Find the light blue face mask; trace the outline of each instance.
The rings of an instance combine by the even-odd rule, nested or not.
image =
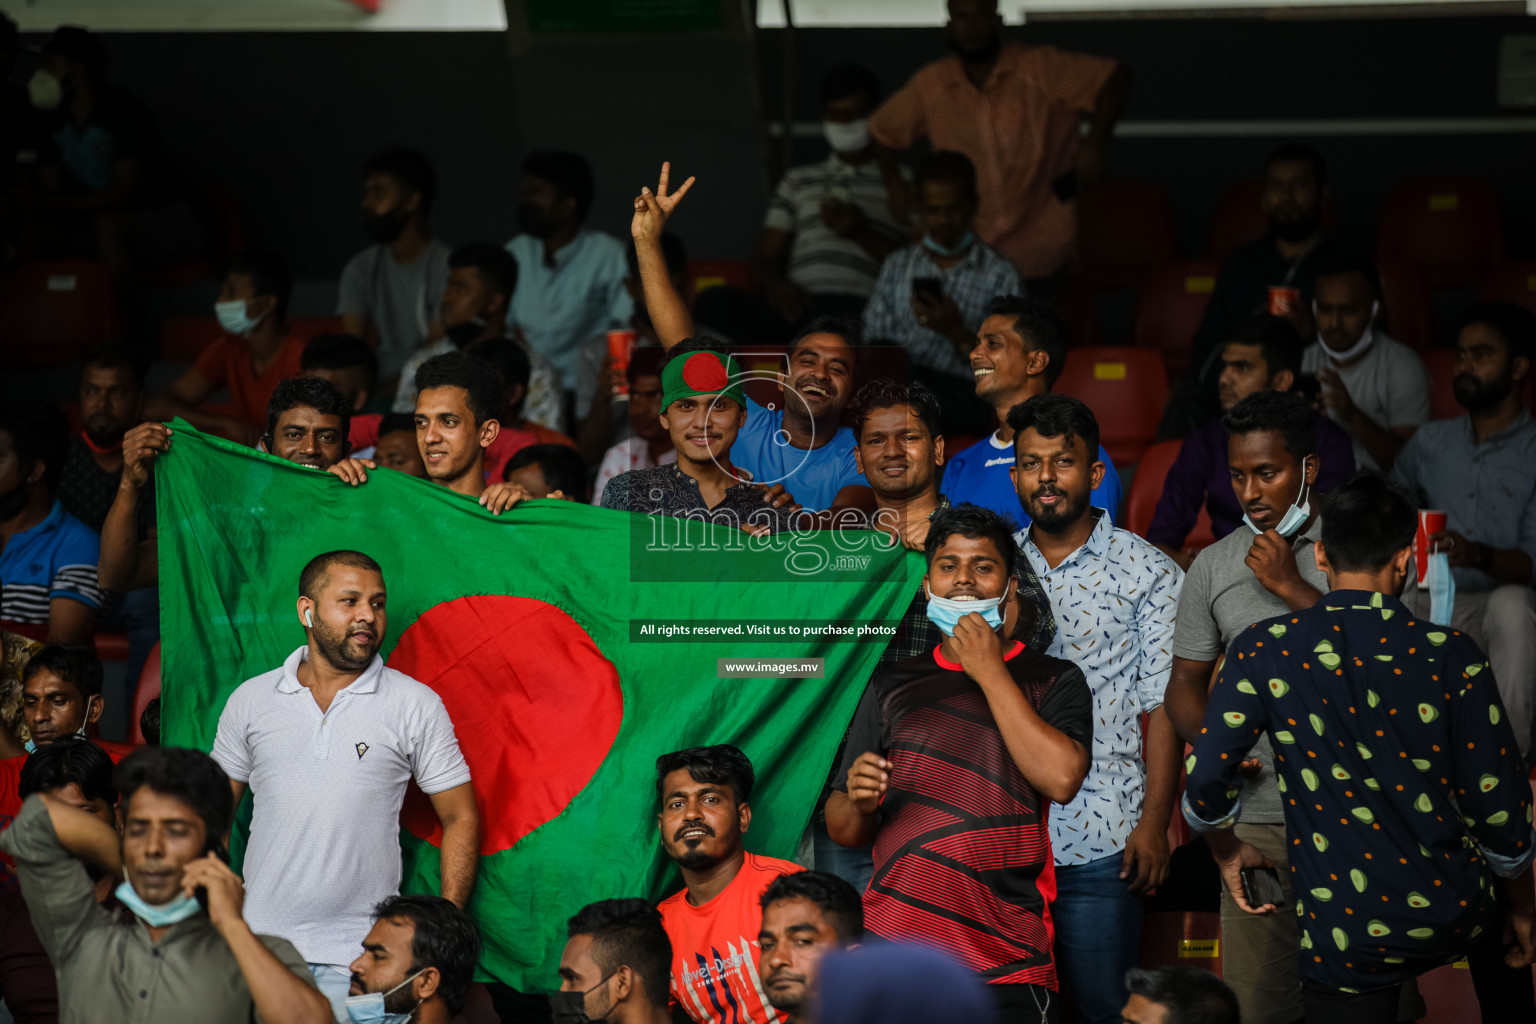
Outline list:
[[[930,235],[925,235],[922,240],[923,246],[932,253],[941,257],[948,258],[963,254],[974,244],[975,238],[973,231],[968,231],[954,247],[945,247],[938,243]]]
[[[388,1013],[385,1008],[386,997],[414,980],[426,968],[422,968],[386,992],[373,992],[347,998],[345,1005],[349,1019],[355,1024],[406,1024],[415,1012],[415,1007],[405,1013]]]
[[[1451,626],[1455,597],[1455,579],[1448,562],[1448,554],[1439,551],[1429,554],[1428,558],[1425,578],[1430,597],[1430,620],[1437,625]]]
[[[223,330],[231,334],[243,337],[252,333],[259,322],[259,318],[253,319],[247,315],[247,302],[243,300],[233,300],[226,302],[216,302],[214,307],[217,319]]]
[[[181,893],[165,904],[151,905],[144,900],[126,879],[115,890],[116,897],[150,927],[166,927],[187,919],[198,913],[202,908],[196,899]]]
[[[1292,504],[1274,529],[1283,537],[1289,539],[1303,527],[1311,515],[1309,496],[1310,486],[1304,479],[1309,456],[1303,459],[1302,468],[1304,480],[1297,502]],[[1265,531],[1256,525],[1245,512],[1242,521],[1257,535],[1262,535]]]
[[[925,594],[927,598],[926,614],[929,620],[935,624],[946,637],[952,636],[955,628],[961,618],[972,612],[979,613],[994,630],[1001,628],[1003,622],[1000,606],[1008,595],[1006,591],[1003,597],[970,601],[960,601],[932,595],[925,582]]]
[[[92,700],[97,699],[93,697],[87,700],[86,717],[80,726],[73,735],[82,738],[87,738],[87,728],[89,724],[89,712]],[[34,753],[37,749],[34,741],[29,738],[24,744],[25,751],[29,754]]]

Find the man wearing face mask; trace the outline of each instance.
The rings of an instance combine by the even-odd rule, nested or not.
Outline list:
[[[900,152],[926,136],[934,149],[963,152],[976,166],[981,198],[975,232],[1011,262],[1026,280],[1050,279],[1065,267],[1075,248],[1077,190],[1091,188],[1104,174],[1106,146],[1130,92],[1130,69],[1108,59],[1004,40],[997,0],[948,0],[947,38],[952,54],[924,67],[869,118],[869,131],[876,141]],[[1079,131],[1085,115],[1092,121],[1086,137]]]
[[[138,749],[117,767],[116,785],[122,799],[123,834],[96,816],[45,793],[29,795],[11,827],[0,835],[0,847],[14,859],[32,921],[57,973],[62,1022],[147,1020],[173,1022],[255,1020],[299,1024],[331,1024],[336,1019],[294,946],[286,939],[257,934],[242,915],[244,896],[240,879],[228,866],[223,838],[232,824],[227,776],[207,754],[182,748],[156,747]],[[131,913],[117,916],[98,906],[92,879],[83,866],[126,879],[113,891]]]
[[[1010,522],[988,510],[965,504],[934,514],[926,543],[928,614],[946,637],[937,648],[882,670],[872,679],[850,726],[842,767],[825,811],[830,836],[844,846],[876,845],[874,874],[864,895],[865,931],[892,942],[919,942],[945,949],[981,975],[1006,1018],[1055,1020],[1057,982],[1047,904],[1055,887],[1046,822],[1049,803],[1069,803],[1087,775],[1094,727],[1091,696],[1081,670],[1018,641],[1010,641],[1019,613],[1013,570],[1017,554]],[[968,887],[986,894],[934,914],[922,893],[953,888],[957,874]],[[1005,867],[997,866],[1000,849],[1012,850]],[[942,863],[934,857],[933,842],[942,845]]]
[[[602,900],[585,906],[568,920],[568,940],[560,957],[560,990],[550,997],[554,1024],[670,1024],[673,1018],[669,1009],[669,966],[673,950],[660,913],[643,898]]]
[[[23,672],[23,717],[29,736],[24,746],[27,754],[67,737],[90,737],[106,707],[102,691],[102,666],[92,650],[82,645],[68,644],[49,644],[31,658]],[[120,758],[132,749],[109,743],[100,743]],[[0,748],[8,747],[15,738],[0,735]],[[21,751],[4,751],[0,756],[13,756]]]
[[[282,933],[296,943],[339,1018],[344,1018],[357,936],[368,932],[378,901],[397,892],[402,870],[398,837],[400,808],[411,779],[428,796],[442,824],[441,895],[462,908],[473,889],[478,857],[478,814],[468,771],[442,700],[426,685],[385,666],[378,653],[388,631],[383,571],[371,557],[353,550],[316,555],[300,574],[295,616],[308,638],[279,668],[242,683],[229,697],[219,720],[212,756],[228,774],[235,809],[249,787],[254,803],[246,860],[247,915],[256,927]]]
[[[1313,544],[1322,527],[1315,487],[1321,464],[1316,451],[1316,415],[1308,405],[1290,393],[1268,391],[1255,394],[1238,403],[1224,418],[1231,485],[1244,511],[1244,525],[1204,550],[1193,561],[1181,591],[1172,644],[1173,663],[1164,705],[1177,733],[1191,743],[1199,738],[1213,671],[1233,639],[1255,621],[1311,607],[1328,588]],[[1301,934],[1294,914],[1252,918],[1225,894],[1222,898],[1223,975],[1242,1004],[1245,1024],[1291,1024],[1303,1016],[1294,957]],[[1259,737],[1243,766],[1242,809],[1234,835],[1259,849],[1276,865],[1287,900],[1291,899],[1286,865],[1288,852],[1281,795],[1276,786],[1273,754],[1267,739]]]
[[[436,172],[425,156],[415,150],[398,148],[377,153],[362,169],[362,222],[371,244],[348,261],[341,273],[337,311],[346,333],[366,338],[371,330],[376,335],[380,380],[387,393],[394,389],[406,361],[421,344],[440,335],[439,302],[447,282],[450,246],[432,236],[428,221],[437,190]]]
[[[584,156],[572,152],[538,151],[524,159],[519,190],[518,218],[521,232],[505,246],[517,261],[522,286],[513,294],[507,322],[541,355],[553,364],[561,375],[561,385],[568,393],[576,388],[579,348],[590,339],[609,330],[625,327],[633,312],[633,303],[625,287],[626,269],[624,247],[615,237],[583,227],[595,195],[592,169]]]
[[[146,415],[160,421],[180,417],[200,429],[253,445],[266,418],[268,403],[279,382],[300,374],[305,341],[290,333],[285,320],[293,283],[286,259],[274,253],[252,251],[230,261],[214,311],[225,334],[203,351],[192,367],[146,405]],[[202,412],[198,406],[223,389],[228,391],[233,415]]]
[[[374,925],[363,941],[363,953],[350,964],[350,984],[345,1020],[355,1024],[448,1024],[462,1012],[482,946],[478,930],[462,909],[446,899],[425,895],[397,895],[382,900],[373,910]]]
[[[832,67],[822,79],[821,98],[824,135],[831,151],[826,161],[790,169],[774,191],[758,240],[753,269],[770,306],[791,328],[809,314],[859,318],[872,292],[881,262],[906,241],[906,210],[893,210],[893,198],[905,200],[907,189],[893,154],[870,138],[866,120],[879,102],[880,89],[873,73],[856,63]]]
[[[1321,402],[1329,417],[1351,433],[1357,466],[1387,472],[1408,438],[1430,417],[1430,380],[1418,353],[1386,335],[1380,326],[1380,284],[1373,266],[1363,260],[1342,256],[1319,267],[1312,306],[1318,339],[1303,352],[1302,372],[1314,374],[1322,387]]]

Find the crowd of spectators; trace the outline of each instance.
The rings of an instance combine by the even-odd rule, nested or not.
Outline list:
[[[0,1001],[15,1021],[451,1021],[473,1011],[484,921],[466,915],[480,862],[480,800],[443,699],[379,657],[392,636],[384,569],[366,550],[318,550],[295,582],[294,651],[228,697],[209,752],[159,745],[159,703],[143,710],[143,745],[109,742],[101,637],[125,635],[128,696],[167,635],[160,625],[156,464],[185,424],[365,490],[378,473],[407,474],[500,517],[547,498],[749,531],[875,530],[922,556],[923,575],[890,613],[900,624],[871,677],[838,681],[862,694],[795,861],[747,849],[754,790],[775,784],[730,743],[655,752],[656,837],[682,883],[672,895],[582,892],[580,864],[562,884],[584,898],[545,996],[490,986],[502,1019],[720,1024],[918,1020],[1383,1024],[1418,1017],[1417,976],[1465,956],[1484,1021],[1536,1021],[1531,761],[1536,685],[1536,428],[1525,402],[1536,353],[1536,314],[1506,301],[1474,304],[1457,325],[1452,387],[1463,416],[1431,420],[1432,380],[1418,352],[1388,335],[1377,268],[1326,229],[1327,163],[1312,147],[1287,144],[1265,163],[1267,234],[1224,260],[1161,429],[1182,442],[1143,537],[1124,526],[1125,474],[1100,439],[1106,410],[1054,390],[1073,358],[1072,330],[1057,308],[1074,262],[1076,195],[1097,185],[1132,74],[1115,61],[1005,40],[993,0],[948,0],[950,50],[890,96],[858,65],[829,68],[821,92],[827,159],[789,170],[772,194],[753,258],[754,288],[694,293],[671,217],[708,203],[707,184],[662,172],[635,196],[629,241],[587,227],[597,179],[581,154],[538,150],[522,161],[515,238],[450,245],[432,232],[437,172],[421,152],[389,148],[361,168],[361,211],[371,244],[339,268],[338,330],[306,336],[292,326],[293,275],[281,254],[250,250],[221,268],[214,341],[159,389],[137,348],[109,343],[79,361],[77,419],[42,399],[0,407]],[[43,44],[24,102],[0,96],[4,167],[5,261],[63,254],[102,260],[127,289],[136,270],[196,248],[196,223],[143,107],[109,84],[107,48],[86,30],[64,26]],[[1221,972],[1141,967],[1144,915],[1181,872],[1221,915]],[[413,784],[442,825],[436,894],[401,894],[400,812]],[[228,863],[234,816],[252,808],[240,875]],[[771,374],[734,338],[775,340]],[[367,723],[375,744],[344,744],[336,720]],[[0,72],[16,61],[15,28],[0,20]],[[1169,838],[1185,826],[1200,837],[1176,853]],[[1215,543],[1189,543],[1204,512]]]

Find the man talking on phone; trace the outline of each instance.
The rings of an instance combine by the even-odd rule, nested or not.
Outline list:
[[[1399,598],[1409,575],[1417,515],[1413,501],[1379,476],[1367,473],[1338,488],[1326,498],[1316,561],[1327,577],[1328,591],[1314,606],[1259,621],[1233,640],[1190,756],[1183,814],[1194,830],[1205,833],[1231,898],[1245,913],[1294,915],[1300,923],[1299,968],[1308,1024],[1394,1024],[1403,983],[1446,961],[1467,956],[1485,1021],[1531,1021],[1536,1015],[1530,967],[1533,958],[1532,805],[1523,764],[1484,654],[1466,635],[1414,616]],[[1261,735],[1272,742],[1288,837],[1295,908],[1284,904],[1270,860],[1231,831],[1242,803],[1238,766]]]
[[[116,785],[122,796],[122,834],[95,815],[45,791],[28,796],[13,824],[0,837],[0,847],[14,859],[31,920],[58,976],[59,1020],[68,1024],[102,1021],[150,1021],[178,1024],[213,1021],[256,1021],[330,1024],[335,1018],[302,957],[287,939],[255,934],[244,918],[242,880],[227,866],[223,840],[232,821],[227,777],[212,759],[199,751],[152,746],[132,753],[116,769]],[[125,879],[114,892],[131,913],[113,913],[99,905],[89,868]]]

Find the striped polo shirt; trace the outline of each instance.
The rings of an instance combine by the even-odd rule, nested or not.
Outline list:
[[[881,264],[854,240],[839,236],[825,224],[821,212],[822,203],[831,197],[858,206],[872,229],[898,242],[905,238],[905,227],[897,224],[889,209],[889,192],[878,160],[869,160],[857,165],[846,163],[833,154],[820,163],[793,168],[783,176],[769,203],[763,226],[793,234],[786,270],[788,279],[811,295],[840,294],[867,297],[873,292]]]
[[[81,602],[99,611],[103,601],[97,577],[100,543],[98,534],[66,512],[56,499],[47,516],[36,526],[12,536],[0,551],[0,582],[3,586],[3,602],[0,606],[0,619],[7,623],[26,626],[47,626],[51,602],[54,598],[65,598]]]

